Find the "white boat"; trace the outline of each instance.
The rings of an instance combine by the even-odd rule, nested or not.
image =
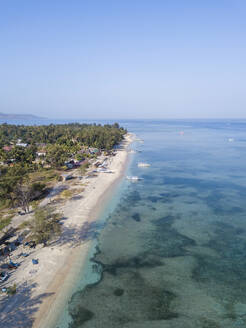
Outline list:
[[[137,141],[141,143],[144,143],[144,140],[140,138],[136,138],[135,141]]]
[[[143,179],[137,176],[127,176],[126,179],[133,181],[136,181],[141,180]]]
[[[138,167],[150,167],[150,164],[149,163],[139,162],[138,165]]]
[[[109,173],[113,173],[113,171],[106,168],[96,168],[98,169],[94,170],[94,172]]]

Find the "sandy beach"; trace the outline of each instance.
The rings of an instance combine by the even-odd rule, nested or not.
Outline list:
[[[25,327],[47,327],[47,320],[53,316],[58,305],[60,306],[67,301],[72,282],[76,280],[76,276],[80,273],[83,266],[88,256],[88,252],[90,249],[93,232],[93,225],[97,219],[105,205],[110,198],[114,189],[124,174],[127,162],[128,154],[127,148],[133,139],[133,135],[127,134],[121,146],[117,151],[116,156],[110,156],[108,163],[108,169],[114,173],[98,173],[92,177],[82,179],[76,183],[76,188],[85,189],[64,202],[55,204],[56,209],[62,212],[64,216],[62,233],[58,240],[55,241],[46,247],[38,246],[30,252],[30,255],[26,258],[21,259],[19,268],[13,272],[8,280],[8,285],[17,284],[17,293],[12,296],[6,296],[6,294],[1,294],[0,299],[0,327],[18,328]],[[44,203],[55,200],[55,196],[46,198]],[[32,259],[38,259],[38,265],[33,265]],[[18,251],[20,254],[21,248]]]

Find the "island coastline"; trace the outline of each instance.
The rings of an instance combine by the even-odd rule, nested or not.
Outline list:
[[[131,134],[127,134],[124,139],[121,146],[117,151],[115,156],[111,157],[109,168],[115,173],[111,174],[100,173],[94,177],[89,179],[82,194],[82,198],[75,201],[70,199],[66,201],[64,206],[57,205],[57,209],[63,211],[65,218],[63,232],[58,242],[35,250],[32,256],[39,258],[39,264],[35,274],[29,275],[33,271],[30,260],[22,265],[23,269],[18,271],[12,278],[13,282],[17,284],[17,294],[2,301],[1,318],[1,322],[9,327],[15,327],[9,319],[18,307],[18,318],[19,326],[32,327],[47,327],[47,322],[54,322],[56,318],[56,308],[68,301],[72,287],[72,283],[76,280],[78,275],[81,271],[89,253],[92,242],[90,238],[84,238],[86,231],[90,225],[98,219],[106,203],[109,202],[116,187],[123,177],[128,161],[128,147],[135,137]]]

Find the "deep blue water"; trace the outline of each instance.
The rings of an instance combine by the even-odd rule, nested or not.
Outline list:
[[[245,171],[246,155],[246,120],[172,120],[164,121],[136,120],[119,122],[145,141],[143,143],[136,141],[131,147],[142,152],[132,155],[128,175],[139,175],[144,179],[136,183],[124,181],[121,186],[121,197],[114,209],[107,217],[105,226],[98,236],[98,253],[93,260],[102,273],[98,274],[99,283],[77,290],[69,302],[68,309],[70,320],[69,328],[119,328],[138,328],[142,327],[165,328],[246,328],[246,175]],[[140,168],[136,165],[140,160],[151,164],[150,168]]]

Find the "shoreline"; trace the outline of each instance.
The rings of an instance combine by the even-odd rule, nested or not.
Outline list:
[[[51,297],[41,306],[36,316],[35,320],[33,324],[33,328],[47,328],[48,323],[50,328],[57,322],[57,318],[60,312],[59,310],[55,313],[51,313],[52,311],[56,312],[57,307],[65,309],[64,308],[67,302],[71,297],[73,293],[68,289],[73,286],[69,286],[69,282],[78,280],[78,276],[85,268],[85,263],[88,258],[90,250],[92,246],[93,240],[89,240],[87,243],[77,247],[73,253],[74,258],[66,265],[80,263],[74,272],[72,268],[67,272],[65,279],[61,275],[62,284],[56,289],[56,293],[53,297],[54,299]],[[125,157],[123,162],[121,162],[121,166],[116,174],[118,175],[114,180],[107,185],[103,192],[96,201],[93,207],[91,208],[89,216],[91,217],[90,222],[94,222],[98,220],[101,213],[111,199],[114,191],[118,184],[121,180],[123,176],[127,166],[128,161],[128,157],[127,149],[133,139],[128,139],[123,149]],[[53,281],[46,292],[51,292],[58,283],[56,280],[57,277],[54,277]],[[61,296],[61,300],[62,305],[56,303],[59,303],[59,296]],[[47,317],[43,318],[43,315],[49,313]],[[66,280],[68,285],[65,288]],[[58,272],[57,276],[60,274]]]
[[[59,241],[44,248],[39,247],[33,254],[40,261],[35,275],[30,277],[30,269],[34,269],[30,259],[25,261],[18,270],[23,270],[15,275],[12,280],[17,283],[17,292],[14,296],[3,301],[0,318],[0,327],[16,327],[13,320],[10,322],[7,316],[13,316],[18,307],[18,317],[15,323],[19,322],[18,326],[38,328],[45,327],[49,327],[56,323],[62,308],[64,308],[67,302],[72,295],[74,284],[78,279],[79,275],[83,270],[93,243],[93,237],[87,238],[87,233],[90,233],[90,226],[98,220],[103,210],[112,198],[115,189],[122,178],[126,169],[129,157],[127,148],[133,140],[134,136],[128,133],[125,137],[121,149],[118,149],[115,156],[110,158],[109,169],[113,171],[113,174],[99,173],[96,177],[90,178],[83,192],[78,200],[67,199],[63,206],[55,205],[56,208],[62,211],[66,219],[63,226],[63,231]],[[22,288],[18,288],[21,283]]]

